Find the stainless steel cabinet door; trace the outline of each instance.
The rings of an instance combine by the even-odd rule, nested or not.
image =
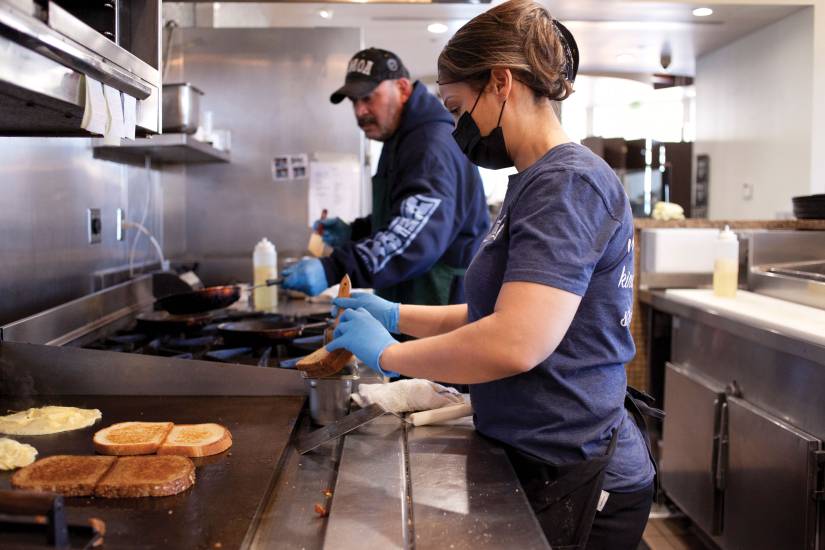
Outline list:
[[[669,497],[707,534],[718,534],[722,516],[723,494],[717,487],[715,476],[718,451],[718,434],[721,415],[725,400],[724,391],[721,385],[683,367],[667,364],[665,376],[665,407],[666,415],[663,427],[663,452],[660,466],[662,486]]]
[[[724,548],[756,550],[761,549],[812,549],[816,547],[817,502],[814,498],[814,485],[816,481],[816,451],[820,449],[821,442],[738,398],[728,397],[728,427],[729,449],[726,480],[724,529],[722,537]]]

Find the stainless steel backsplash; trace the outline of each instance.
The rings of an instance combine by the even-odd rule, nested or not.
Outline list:
[[[362,138],[348,103],[333,106],[327,98],[343,81],[348,60],[361,47],[361,35],[358,29],[234,29],[180,28],[174,34],[166,82],[190,81],[204,91],[203,109],[213,111],[213,127],[232,131],[232,162],[226,165],[169,166],[150,170],[94,159],[89,138],[0,138],[0,325],[92,292],[95,272],[125,267],[135,230],[127,230],[127,241],[115,241],[115,209],[124,208],[128,220],[141,221],[149,192],[151,196],[145,224],[161,243],[167,258],[200,260],[205,282],[251,279],[251,248],[265,235],[277,245],[280,258],[304,252],[308,235],[307,179],[278,184],[271,180],[271,159],[278,153],[337,153],[362,157]],[[86,208],[101,208],[103,228],[101,244],[88,244]],[[155,253],[145,236],[140,239],[136,258],[139,262],[155,260]]]
[[[186,28],[176,31],[170,72],[177,68],[178,51],[183,57],[181,81],[189,82],[203,90],[202,108],[213,113],[213,128],[231,129],[232,159],[230,164],[189,166],[186,175],[187,235],[188,255],[201,261],[204,282],[213,283],[251,279],[251,254],[257,241],[265,236],[275,243],[280,259],[305,252],[309,235],[307,205],[307,179],[274,183],[271,173],[272,158],[280,153],[322,153],[345,154],[362,159],[362,135],[356,124],[350,103],[331,105],[329,95],[343,84],[347,62],[360,47],[361,35],[358,29],[334,28],[250,28],[238,29]]]
[[[127,265],[130,245],[135,236],[135,230],[127,230],[125,242],[115,239],[115,219],[117,207],[125,210],[127,219],[139,221],[142,217],[148,193],[152,193],[145,224],[161,241],[167,256],[181,255],[186,249],[185,218],[185,183],[182,169],[147,170],[93,159],[90,140],[81,138],[0,138],[0,297],[0,325],[89,293],[92,289],[93,274],[98,271]],[[87,208],[100,208],[102,219],[102,242],[92,245],[87,242]],[[137,246],[136,261],[154,261],[155,253],[143,236]]]

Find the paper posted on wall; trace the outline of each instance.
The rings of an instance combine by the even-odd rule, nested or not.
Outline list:
[[[123,102],[123,113],[124,121],[122,137],[132,140],[135,140],[135,131],[137,115],[137,99],[125,93],[122,94]]]
[[[322,210],[326,209],[330,218],[338,217],[345,221],[349,222],[361,215],[361,173],[360,166],[357,160],[347,161],[342,160],[328,162],[314,161],[310,162],[310,171],[308,205],[308,223],[310,224],[318,218]]]
[[[104,94],[106,106],[108,113],[108,124],[104,133],[104,144],[109,145],[120,145],[120,140],[123,134],[124,117],[123,116],[123,106],[120,91],[107,85],[103,85]]]
[[[103,90],[103,85],[99,82],[87,76],[84,76],[84,84],[85,100],[84,113],[81,124],[82,128],[94,134],[101,135],[105,133],[108,122],[108,112]]]
[[[304,153],[300,154],[279,154],[274,157],[272,163],[272,175],[273,181],[305,179],[308,175],[308,155]]]

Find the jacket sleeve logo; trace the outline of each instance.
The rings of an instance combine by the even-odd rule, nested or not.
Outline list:
[[[373,274],[383,269],[392,258],[401,254],[406,250],[426,225],[441,202],[439,199],[423,195],[414,195],[407,198],[402,202],[400,215],[392,218],[386,231],[380,231],[371,238],[356,245],[356,250]]]

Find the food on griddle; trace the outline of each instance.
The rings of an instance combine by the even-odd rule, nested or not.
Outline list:
[[[175,425],[169,433],[157,452],[160,455],[175,455],[191,457],[200,457],[214,455],[222,452],[231,447],[232,443],[231,433],[224,426],[213,423],[185,425]]]
[[[12,486],[16,488],[39,491],[49,491],[59,493],[65,496],[85,496],[92,495],[96,484],[102,478],[117,459],[113,457],[101,456],[87,456],[57,455],[42,459],[21,469],[12,476],[11,481]]]
[[[24,436],[45,435],[84,428],[90,426],[102,417],[100,410],[96,409],[83,409],[74,407],[54,406],[46,406],[37,408],[32,408],[5,416],[0,416],[0,433]]]
[[[23,444],[8,438],[0,438],[0,470],[10,470],[26,466],[33,463],[38,452],[33,446],[27,444]]]
[[[167,496],[177,494],[184,491],[195,484],[195,467],[191,460],[185,457],[177,456],[131,456],[118,458],[114,465],[97,484],[93,495],[106,498],[125,498],[155,496]]]
[[[155,454],[174,425],[170,422],[123,422],[108,427],[97,432],[94,437],[95,450],[101,454],[122,456],[129,455],[136,455]]]
[[[16,472],[11,479],[12,486],[19,489],[56,492],[68,497],[93,495],[106,498],[157,496],[165,496],[180,493],[193,485],[195,480],[195,467],[190,459],[177,456],[152,456],[128,457],[57,455],[42,459]]]
[[[201,457],[219,454],[232,446],[231,432],[222,425],[211,423],[184,425],[176,425],[170,422],[151,423],[147,422],[125,422],[113,425],[97,432],[94,437],[95,450],[102,454],[123,456],[153,454],[193,457]]]

